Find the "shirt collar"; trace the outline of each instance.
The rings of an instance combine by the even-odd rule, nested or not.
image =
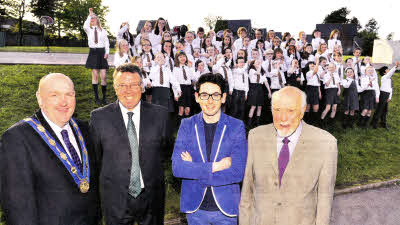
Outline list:
[[[125,115],[129,112],[133,112],[135,114],[133,115],[138,115],[140,111],[141,103],[141,101],[139,101],[139,102],[134,109],[130,111],[125,107],[123,105],[119,100],[119,104],[122,114]]]
[[[303,127],[302,123],[303,123],[301,120],[299,125],[293,133],[287,136],[286,136],[290,141],[294,143],[297,142],[298,139],[300,135],[302,130],[302,125]],[[286,137],[279,136],[278,131],[277,134],[278,141],[282,142],[282,140]]]

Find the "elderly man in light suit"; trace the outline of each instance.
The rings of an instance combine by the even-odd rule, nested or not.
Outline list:
[[[273,224],[286,225],[328,225],[330,220],[337,166],[337,141],[332,135],[325,131],[307,124],[302,119],[305,111],[306,99],[305,93],[294,87],[285,87],[272,95],[272,104],[273,124],[258,127],[250,131],[248,139],[248,156],[239,209],[239,221],[241,225],[269,225]]]

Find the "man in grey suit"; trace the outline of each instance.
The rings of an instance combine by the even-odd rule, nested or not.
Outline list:
[[[296,87],[286,87],[276,92],[272,95],[272,104],[273,124],[258,127],[250,131],[248,141],[248,156],[239,209],[239,221],[241,225],[295,225],[328,225],[330,220],[332,202],[336,177],[337,159],[337,141],[332,135],[325,131],[302,122],[306,104],[306,95]]]

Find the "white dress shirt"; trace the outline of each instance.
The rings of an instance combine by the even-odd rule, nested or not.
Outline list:
[[[122,57],[120,56],[119,52],[116,52],[114,56],[114,66],[116,67],[120,66],[120,65],[125,63],[129,63],[130,61],[129,55],[126,53],[124,53]]]
[[[222,68],[225,67],[227,74],[227,79],[230,91],[233,91],[233,83],[232,70],[227,66],[226,66],[227,64],[230,65],[230,60],[227,62],[226,63],[224,58],[219,59],[216,63],[212,68],[213,73],[218,73],[222,75],[225,79],[224,69]],[[223,89],[222,91],[224,91]]]
[[[341,43],[341,41],[336,39],[329,39],[328,42],[328,49],[329,53],[333,53],[334,47],[336,45],[342,46]]]
[[[292,156],[294,151],[297,144],[302,131],[302,120],[299,125],[293,133],[287,137],[289,140],[288,146],[289,148],[289,160]],[[281,150],[284,144],[282,140],[286,137],[282,137],[278,135],[277,136],[277,156],[279,160],[279,155]]]
[[[320,84],[320,80],[318,74],[319,73],[313,74],[315,72],[311,70],[306,73],[307,85],[310,86],[318,86],[319,88]]]
[[[119,41],[124,39],[123,37],[124,33],[128,33],[127,30],[128,32],[129,25],[127,24],[120,28],[119,32],[118,30],[117,38],[117,42],[119,42]],[[134,40],[132,40],[133,46],[131,46],[130,41],[131,43],[130,36],[131,35],[127,35],[128,40],[127,40],[129,47],[131,50],[133,54],[134,57],[135,55],[136,57],[137,53],[134,43]],[[132,37],[133,39],[133,36]]]
[[[232,72],[233,81],[233,85],[232,92],[233,90],[234,89],[244,91],[245,91],[245,93],[246,97],[249,89],[248,78],[248,74],[246,69],[244,68],[234,68]],[[244,83],[243,80],[243,75],[244,77]],[[231,92],[231,87],[230,90]]]
[[[310,54],[308,58],[306,59],[302,58],[300,63],[301,67],[301,68],[305,68],[308,62],[315,62],[315,56],[311,54]]]
[[[140,141],[140,109],[141,105],[140,100],[139,102],[135,108],[131,111],[124,107],[120,101],[119,104],[123,118],[126,129],[128,128],[128,112],[133,112],[132,120],[134,124],[137,136],[137,142],[139,145]],[[144,184],[141,171],[140,172],[140,176],[141,188],[144,188]]]
[[[184,66],[184,67],[186,74],[187,79],[185,81],[184,77],[182,67],[174,67],[173,74],[177,80],[179,84],[184,85],[191,85],[194,78],[194,72],[195,74],[194,67],[192,67]]]
[[[366,75],[362,75],[360,79],[361,87],[361,92],[367,90],[375,90],[375,95],[377,99],[379,99],[380,91],[378,81],[373,75],[371,76]],[[372,85],[372,87],[369,85],[371,81]]]
[[[98,27],[90,27],[90,24],[91,16],[88,16],[88,17],[85,22],[83,27],[88,37],[88,44],[89,48],[105,48],[105,53],[108,54],[109,54],[109,41],[107,36],[107,32],[105,29],[101,29]],[[98,41],[98,42],[96,45],[95,40],[95,30],[97,31]]]
[[[160,84],[160,65],[156,64],[158,65],[153,66],[149,74],[149,78],[151,79],[151,86],[154,87],[161,87],[170,88],[170,83],[172,86],[175,98],[176,96],[177,98],[181,90],[180,86],[176,78],[171,71],[169,67],[169,65],[162,65],[163,77],[163,84]]]
[[[313,38],[311,43],[313,48],[313,51],[317,51],[320,45],[321,44],[325,43],[325,40],[321,38]]]
[[[325,89],[334,88],[338,88],[338,83],[339,85],[341,80],[339,76],[335,71],[332,75],[332,73],[328,71],[325,75],[323,79],[323,83],[325,84]],[[326,84],[329,82],[329,85]]]
[[[251,69],[250,68],[249,75],[250,83],[257,83],[257,74],[261,75],[260,76],[260,79],[258,83],[259,84],[265,84],[263,83],[267,82],[266,76],[265,74],[261,74],[261,70],[260,72],[255,71],[257,70]]]
[[[284,72],[280,70],[274,68],[269,75],[271,80],[271,83],[270,88],[273,89],[280,89],[284,87],[284,84],[286,84],[286,80],[284,74]],[[282,86],[279,81],[278,73],[278,71],[282,81]]]
[[[43,110],[42,113],[43,116],[62,144],[63,147],[65,151],[69,156],[72,159],[71,153],[70,153],[68,148],[64,142],[64,140],[61,133],[62,130],[67,130],[70,143],[72,144],[76,151],[82,163],[81,153],[76,140],[74,134],[70,125],[69,124],[69,123],[66,124],[62,127],[60,127],[54,123],[48,118],[44,112]]]
[[[381,85],[380,90],[386,92],[390,93],[389,99],[393,98],[392,97],[392,91],[393,93],[392,84],[393,80],[392,79],[393,74],[395,73],[396,67],[393,67],[388,73],[381,77]]]
[[[149,73],[151,69],[155,64],[154,60],[152,60],[152,55],[149,53],[143,53],[141,56],[142,60],[143,68],[145,71]],[[146,65],[148,64],[148,59],[150,59],[151,66]]]

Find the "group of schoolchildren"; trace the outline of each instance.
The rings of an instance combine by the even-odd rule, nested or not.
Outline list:
[[[307,43],[305,31],[300,32],[296,38],[286,31],[281,40],[273,30],[269,30],[264,41],[262,30],[256,29],[254,39],[250,38],[246,29],[242,26],[237,30],[238,38],[234,39],[232,30],[224,29],[223,36],[217,39],[215,31],[206,32],[200,26],[196,32],[187,31],[187,27],[182,26],[177,37],[170,31],[166,20],[158,18],[153,29],[151,22],[147,21],[141,31],[135,38],[131,33],[127,22],[121,24],[117,37],[117,51],[114,58],[114,67],[130,62],[142,68],[142,79],[145,86],[143,96],[144,100],[167,107],[172,113],[177,102],[178,120],[200,111],[194,99],[195,84],[201,75],[207,73],[219,73],[225,78],[227,87],[224,91],[228,97],[223,110],[232,116],[247,122],[250,128],[272,121],[270,103],[272,93],[288,85],[298,87],[307,93],[307,100],[305,122],[326,128],[334,125],[339,103],[344,113],[342,124],[344,128],[353,127],[356,120],[356,112],[359,112],[358,125],[366,128],[373,113],[371,124],[373,128],[380,126],[387,128],[386,116],[388,109],[388,102],[392,99],[393,84],[392,77],[399,63],[390,69],[385,66],[376,71],[372,64],[370,57],[361,58],[361,48],[354,48],[353,57],[343,60],[340,32],[336,29],[331,32],[328,42],[323,39],[319,30],[314,30],[311,43]],[[95,36],[88,31],[88,39]],[[89,47],[92,48],[93,42],[89,40]],[[378,73],[382,78],[379,86]]]

